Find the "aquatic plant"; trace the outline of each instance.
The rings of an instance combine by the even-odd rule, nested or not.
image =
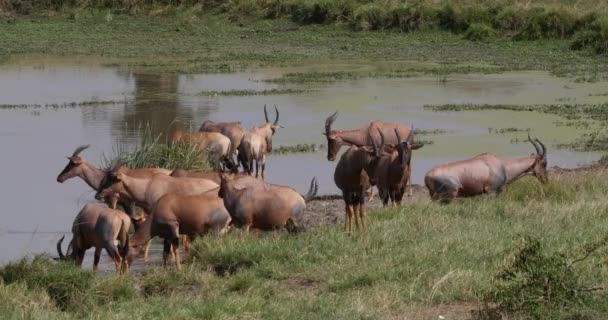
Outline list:
[[[219,91],[203,91],[199,92],[199,95],[214,96],[244,96],[267,95],[275,95],[298,94],[305,93],[311,91],[306,89],[284,88],[272,88],[274,89],[254,90],[244,90],[238,89]]]

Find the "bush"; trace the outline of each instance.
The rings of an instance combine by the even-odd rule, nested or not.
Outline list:
[[[381,6],[374,4],[368,4],[357,9],[354,14],[354,28],[358,30],[370,31],[371,30],[382,30],[391,27],[391,20],[385,9]]]
[[[520,33],[517,34],[516,39],[521,40],[536,40],[546,38],[556,38],[563,39],[571,36],[574,32],[577,25],[577,20],[573,13],[563,9],[546,11],[544,8],[537,8],[530,9],[527,13],[526,23]]]
[[[589,48],[599,54],[608,53],[608,17],[597,18],[597,19],[591,23],[584,29],[575,34],[574,39],[571,45],[571,49],[578,50]]]
[[[475,41],[481,41],[489,39],[495,37],[496,33],[494,29],[488,25],[479,23],[471,24],[465,33],[464,36],[465,39]]]
[[[323,0],[316,0],[312,1],[306,0],[300,0],[300,1],[293,3],[290,10],[293,22],[312,24],[323,24],[337,21],[342,15],[346,7],[349,7],[348,3],[343,1]]]
[[[507,7],[502,10],[498,12],[494,19],[493,26],[502,33],[508,36],[512,36],[523,29],[526,23],[526,12],[521,9],[511,7]]]
[[[506,260],[505,265],[496,273],[494,287],[486,298],[486,302],[495,306],[484,310],[484,314],[503,315],[525,315],[535,319],[548,319],[560,318],[574,307],[585,305],[591,296],[592,289],[582,287],[579,274],[573,267],[575,263],[580,262],[589,256],[592,252],[605,245],[605,240],[588,245],[585,249],[585,256],[570,263],[565,255],[560,253],[546,253],[542,245],[537,239],[528,236],[522,239],[521,243]]]

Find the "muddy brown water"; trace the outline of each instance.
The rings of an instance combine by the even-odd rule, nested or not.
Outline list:
[[[282,87],[261,81],[279,75],[281,70],[261,70],[232,74],[194,75],[163,75],[145,74],[88,64],[72,64],[64,62],[29,62],[0,67],[0,104],[58,104],[89,101],[114,101],[114,104],[94,104],[72,108],[36,108],[0,109],[0,144],[2,148],[0,198],[2,205],[0,231],[0,264],[30,254],[45,252],[55,254],[54,246],[60,235],[70,233],[72,220],[82,206],[93,199],[93,191],[78,178],[59,184],[55,179],[67,162],[65,157],[79,144],[93,145],[81,155],[94,163],[100,164],[102,155],[111,155],[116,144],[136,146],[147,123],[156,134],[180,128],[197,128],[206,119],[217,121],[241,121],[246,128],[259,124],[264,120],[262,108],[264,104],[277,105],[281,113],[280,122],[285,128],[277,131],[274,140],[276,146],[304,143],[326,143],[322,135],[324,119],[335,110],[341,111],[334,128],[343,129],[363,126],[371,119],[397,121],[428,130],[443,129],[449,133],[421,137],[436,142],[415,152],[413,162],[413,182],[421,185],[424,173],[434,166],[444,162],[466,158],[482,152],[493,152],[506,156],[527,155],[533,151],[532,145],[511,142],[511,138],[525,138],[525,132],[497,135],[488,134],[488,128],[528,128],[549,146],[549,164],[568,168],[592,162],[600,156],[596,153],[571,152],[550,147],[557,142],[570,141],[581,129],[557,127],[554,122],[564,120],[556,116],[525,112],[494,111],[451,113],[436,113],[421,108],[425,104],[466,103],[497,103],[520,104],[551,103],[566,98],[576,102],[586,102],[606,87],[606,83],[580,84],[538,72],[526,72],[489,75],[450,75],[445,83],[431,76],[401,79],[374,78],[306,86],[311,91],[304,94],[290,95],[232,97],[196,95],[203,90],[253,89],[259,90]],[[328,162],[324,152],[273,156],[267,160],[268,181],[292,186],[304,194],[312,177],[317,175],[320,195],[338,193],[333,181],[334,162]],[[326,223],[337,223],[343,214],[339,201],[316,204],[319,212],[327,212]],[[90,269],[92,255],[90,251],[84,265]]]

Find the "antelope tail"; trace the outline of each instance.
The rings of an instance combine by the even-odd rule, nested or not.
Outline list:
[[[317,178],[315,177],[312,178],[309,190],[307,194],[302,196],[304,199],[306,203],[316,196],[318,189]]]
[[[63,241],[65,237],[65,235],[63,235],[59,240],[56,246],[59,255],[59,259],[61,260],[65,260],[65,257],[62,251],[61,246]]]

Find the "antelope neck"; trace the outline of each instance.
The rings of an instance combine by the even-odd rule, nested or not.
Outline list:
[[[93,189],[97,191],[98,190],[105,175],[104,171],[95,167],[88,162],[84,162],[82,171],[79,176]]]
[[[503,164],[506,172],[507,183],[510,183],[516,180],[526,174],[532,170],[536,161],[536,157],[522,157],[524,158],[508,159],[502,159]]]

